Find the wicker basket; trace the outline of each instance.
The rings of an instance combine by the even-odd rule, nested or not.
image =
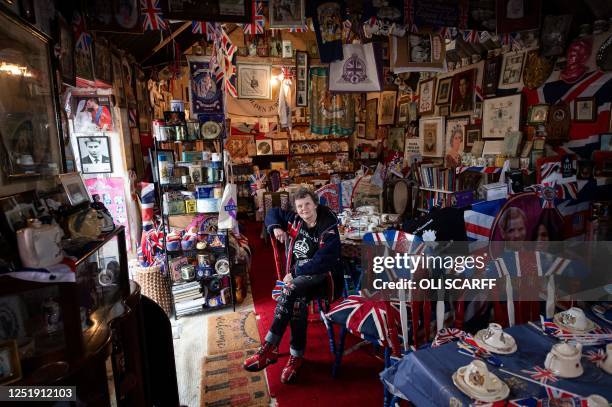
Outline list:
[[[141,288],[141,293],[154,301],[170,316],[172,312],[172,301],[168,279],[161,274],[161,266],[144,267],[139,265],[132,264],[131,267],[133,268],[132,273],[135,282],[139,284]]]

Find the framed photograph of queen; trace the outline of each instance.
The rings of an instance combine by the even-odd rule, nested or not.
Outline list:
[[[436,80],[434,77],[430,79],[426,80],[419,83],[419,101],[418,110],[419,114],[423,115],[432,114],[434,111],[434,100]]]

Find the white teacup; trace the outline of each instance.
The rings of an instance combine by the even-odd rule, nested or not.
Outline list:
[[[501,325],[496,323],[490,323],[486,331],[483,336],[483,340],[486,344],[495,348],[501,349],[510,347],[512,344],[508,341],[507,337],[503,332]]]
[[[609,405],[608,400],[602,396],[595,394],[594,394],[587,397],[587,406],[590,407],[608,407]]]
[[[470,364],[466,366],[463,375],[464,382],[473,391],[480,394],[487,394],[489,390],[494,387],[487,367],[485,362],[478,360],[473,360]]]
[[[568,327],[578,330],[583,330],[587,329],[588,325],[588,321],[582,309],[576,307],[572,307],[565,311],[560,314],[559,319],[562,324]]]

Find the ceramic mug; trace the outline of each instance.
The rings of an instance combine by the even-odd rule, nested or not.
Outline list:
[[[501,325],[496,323],[490,323],[483,337],[484,342],[488,345],[497,348],[505,348],[509,346],[506,337],[503,332]]]
[[[573,378],[579,376],[584,372],[580,361],[582,354],[582,343],[577,343],[575,347],[567,343],[559,343],[554,345],[551,350],[547,355],[544,364],[546,369],[550,370],[556,375],[566,378]]]
[[[588,326],[588,321],[582,309],[576,307],[572,307],[567,310],[561,313],[560,318],[560,322],[568,327],[578,330],[585,330]]]

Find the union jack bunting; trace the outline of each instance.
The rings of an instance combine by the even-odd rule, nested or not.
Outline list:
[[[143,16],[143,27],[144,31],[151,31],[158,30],[167,29],[167,23],[163,18],[163,14],[161,8],[159,4],[159,0],[140,0],[142,14]]]
[[[591,362],[595,364],[602,362],[606,359],[606,354],[603,349],[599,349],[595,351],[593,350],[587,351],[586,356],[587,359]]]
[[[192,34],[199,34],[206,35],[207,41],[214,41],[220,34],[221,29],[219,24],[215,23],[200,21],[192,21]]]
[[[307,25],[305,25],[301,27],[293,27],[289,28],[289,32],[292,33],[301,33],[308,32],[309,30]]]
[[[397,326],[400,317],[397,309],[388,305],[385,301],[378,301],[367,299],[359,295],[351,295],[343,301],[335,306],[326,314],[326,318],[330,321],[344,325],[351,333],[369,341],[384,346],[389,346],[392,340],[388,334],[391,323]],[[388,309],[391,315],[386,314]]]
[[[539,366],[534,366],[532,370],[527,370],[525,369],[521,371],[529,375],[529,377],[543,384],[550,382],[557,382],[559,379],[554,375],[552,371],[546,369]]]
[[[442,38],[452,40],[456,35],[456,29],[451,27],[442,27],[439,32],[439,34]]]
[[[82,14],[77,12],[74,16],[73,21],[73,28],[76,48],[88,50],[91,45],[92,41],[92,36],[86,32],[85,20],[82,15]]]
[[[265,18],[263,14],[263,7],[262,2],[257,1],[253,1],[252,12],[252,16],[251,23],[243,24],[243,30],[245,34],[253,35],[256,34],[264,34],[264,26]]]

